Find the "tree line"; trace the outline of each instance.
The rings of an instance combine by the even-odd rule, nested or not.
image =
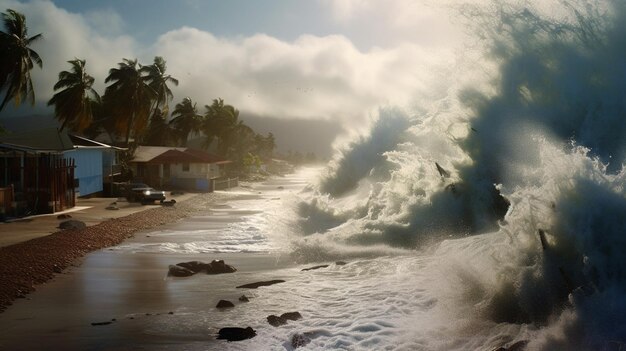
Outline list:
[[[243,169],[251,158],[256,160],[271,158],[276,145],[273,134],[263,135],[257,133],[239,119],[239,111],[219,98],[204,106],[204,111],[199,111],[195,102],[187,96],[176,104],[171,114],[169,108],[174,96],[169,86],[177,86],[179,81],[167,73],[166,60],[157,55],[151,65],[142,65],[135,59],[124,59],[109,71],[105,81],[107,85],[102,97],[93,87],[95,80],[86,70],[86,61],[76,58],[69,61],[70,69],[59,73],[57,82],[54,86],[55,93],[47,104],[54,107],[55,117],[61,124],[61,128],[93,138],[101,133],[107,133],[112,140],[116,140],[131,149],[138,144],[157,146],[186,146],[190,135],[202,138],[203,146],[207,148],[215,142],[217,154],[233,161],[238,169]],[[5,95],[0,104],[1,111],[11,99],[18,105],[27,100],[34,105],[35,95],[30,74],[35,65],[42,67],[42,60],[36,52],[30,48],[31,44],[41,39],[42,34],[28,37],[25,16],[9,8],[2,16],[6,32],[0,32],[0,91],[5,91]]]

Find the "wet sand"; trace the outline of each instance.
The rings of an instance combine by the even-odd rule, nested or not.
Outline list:
[[[274,252],[217,253],[180,253],[135,251],[113,247],[89,253],[78,266],[72,266],[25,298],[17,300],[9,309],[0,314],[0,350],[15,350],[62,349],[67,350],[143,350],[218,349],[222,340],[215,340],[215,335],[221,326],[257,326],[265,322],[267,299],[273,289],[280,289],[280,285],[253,290],[235,289],[238,285],[264,280],[284,278],[282,270],[295,269],[290,257]],[[280,200],[276,195],[260,195],[261,191],[289,188],[289,184],[278,181],[261,185],[254,190],[231,194],[206,204],[204,210],[185,220],[137,233],[121,245],[158,245],[162,241],[183,243],[198,240],[195,228],[209,228],[216,234],[225,227],[256,211],[252,209],[231,210],[229,203],[243,199],[247,202]],[[237,272],[231,274],[209,275],[199,273],[191,277],[181,278],[167,277],[168,265],[196,260],[209,262],[214,259],[221,259],[237,268]],[[221,298],[235,302],[235,308],[223,311],[214,307]],[[237,299],[244,294],[250,298],[250,302],[241,302]],[[297,189],[302,184],[291,184],[292,188]],[[205,232],[203,240],[210,240]],[[91,324],[112,322],[104,325]]]

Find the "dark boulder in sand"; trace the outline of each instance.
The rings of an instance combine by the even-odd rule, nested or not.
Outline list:
[[[238,288],[244,288],[255,289],[262,286],[268,286],[276,284],[286,282],[283,280],[272,280],[268,281],[264,281],[246,284],[235,287]]]
[[[64,221],[59,224],[59,228],[63,230],[72,229],[83,229],[87,227],[85,223],[81,221],[75,220],[67,220],[65,221]]]
[[[236,271],[238,271],[234,267],[227,264],[222,260],[214,260],[210,263],[209,263],[207,268],[206,269],[206,273],[209,274],[215,274],[232,273]]]
[[[177,264],[177,266],[183,267],[195,273],[205,270],[208,265],[209,264],[199,261],[191,261],[187,262],[182,262]]]
[[[102,322],[92,322],[91,325],[93,326],[97,326],[108,325],[112,323],[112,321],[106,321]]]
[[[167,201],[161,201],[161,205],[167,207],[171,207],[175,205],[176,204],[176,200],[174,199]]]
[[[236,306],[231,302],[227,300],[221,300],[217,303],[216,308],[232,308]]]
[[[334,263],[336,264],[334,265],[342,266],[347,264],[347,262],[343,261],[338,261]]]
[[[170,265],[169,267],[168,276],[181,277],[187,277],[195,274],[195,272],[187,268],[183,267],[179,265]]]
[[[295,348],[305,346],[310,343],[311,339],[306,334],[304,334],[297,333],[293,335],[291,342],[292,347]]]
[[[206,262],[196,261],[182,262],[175,265],[181,267],[193,272],[195,274],[203,271],[207,274],[215,274],[232,273],[236,271],[236,268],[227,264],[225,264],[223,260],[215,260],[207,264]],[[170,265],[170,270],[172,269]]]
[[[217,339],[224,339],[228,341],[239,341],[248,339],[252,338],[256,336],[256,332],[253,328],[249,327],[245,328],[233,327],[226,327],[219,330]]]
[[[241,296],[240,296],[238,300],[242,302],[249,302],[249,298],[244,295],[243,295]]]

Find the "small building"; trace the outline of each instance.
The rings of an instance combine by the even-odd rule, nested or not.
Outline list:
[[[67,135],[54,134],[44,131],[38,131],[27,134],[0,135],[0,185],[3,200],[0,206],[0,217],[21,216],[42,213],[52,213],[73,207],[75,203],[74,180],[75,163],[72,159],[67,159],[63,156],[64,152],[73,149],[70,139]]]
[[[116,152],[121,149],[51,128],[8,134],[0,136],[0,188],[4,189],[2,198],[11,198],[11,205],[1,204],[6,214],[12,210],[17,216],[37,213],[54,213],[74,206],[76,196],[83,196],[97,194],[103,191],[103,183],[118,171]],[[6,189],[12,189],[12,194]]]
[[[121,173],[121,167],[118,163],[117,153],[125,149],[109,145],[82,137],[77,135],[69,134],[69,137],[73,144],[74,148],[65,152],[64,154],[66,158],[73,158],[77,166],[75,172],[76,185],[78,196],[85,196],[99,194],[104,191],[104,185],[111,182],[113,178]]]
[[[210,153],[197,149],[182,147],[139,146],[135,151],[131,166],[136,179],[154,187],[184,189],[198,191],[211,191],[215,189],[213,183],[224,175],[226,166],[232,162]]]

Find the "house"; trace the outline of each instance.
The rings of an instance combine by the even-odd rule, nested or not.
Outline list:
[[[14,212],[15,215],[24,215],[38,213],[54,213],[74,206],[76,196],[94,195],[103,191],[103,182],[117,171],[116,154],[120,149],[52,128],[0,135],[0,188],[3,192],[2,199],[9,199],[0,204],[0,213]]]
[[[111,182],[113,177],[121,173],[121,167],[118,163],[118,153],[125,149],[109,145],[72,134],[68,134],[74,148],[65,152],[64,154],[66,158],[73,158],[76,163],[75,177],[78,196],[84,196],[102,193],[106,184]]]
[[[72,160],[64,159],[63,153],[73,148],[68,136],[50,133],[45,131],[36,131],[26,135],[17,134],[0,136],[0,188],[3,194],[3,201],[0,205],[0,217],[21,216],[38,213],[51,213],[73,207],[75,203],[74,182],[74,172],[75,166]]]
[[[232,162],[210,153],[197,149],[182,147],[139,146],[135,151],[131,166],[136,179],[156,187],[176,188],[200,191],[214,191],[214,181],[224,175],[225,167]]]

